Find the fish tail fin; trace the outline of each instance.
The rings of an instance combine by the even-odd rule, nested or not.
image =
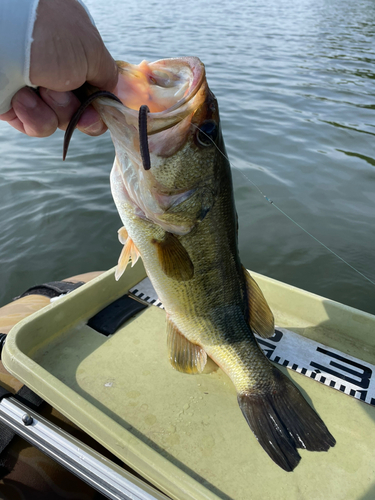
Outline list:
[[[306,449],[310,451],[326,451],[335,445],[336,441],[330,433],[322,420],[307,402],[294,384],[276,368],[273,366],[274,378],[274,387],[268,393],[252,390],[245,393],[238,394],[238,403],[247,422],[258,441],[274,462],[287,472],[292,471],[298,464],[301,458],[296,448]]]

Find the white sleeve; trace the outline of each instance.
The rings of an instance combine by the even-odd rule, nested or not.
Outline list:
[[[32,85],[29,80],[30,48],[32,40],[32,35],[37,7],[39,0],[0,0],[0,114],[4,113],[11,108],[11,100],[14,94],[20,89],[26,85]]]
[[[0,114],[7,112],[11,107],[11,101],[15,93],[23,87],[27,86],[36,87],[29,81],[30,65],[30,55],[32,40],[32,36],[39,0],[0,0]],[[94,25],[94,22],[87,8],[81,0],[77,0],[83,5]]]

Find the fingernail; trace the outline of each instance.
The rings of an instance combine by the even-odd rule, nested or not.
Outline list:
[[[37,97],[31,89],[30,91],[24,92],[18,97],[18,103],[25,107],[25,108],[32,109],[36,108],[37,104]]]
[[[59,92],[47,89],[46,93],[56,104],[60,106],[64,106],[68,105],[70,101],[70,97],[69,93],[65,92]]]
[[[99,121],[94,123],[87,127],[83,129],[84,133],[87,133],[96,134],[102,131],[103,129],[103,123],[100,119]]]

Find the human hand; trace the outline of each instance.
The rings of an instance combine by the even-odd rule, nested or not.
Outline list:
[[[45,137],[54,133],[57,128],[65,130],[72,116],[81,103],[71,91],[78,88],[86,81],[99,88],[111,91],[116,87],[118,72],[116,64],[104,45],[99,33],[81,4],[75,0],[40,0],[34,27],[30,61],[30,82],[39,87],[39,94],[29,87],[24,87],[15,94],[12,100],[12,109],[0,116],[0,120],[6,121],[14,128],[30,136]],[[90,106],[85,111],[78,123],[78,129],[89,135],[97,136],[105,132],[106,128],[98,113]]]

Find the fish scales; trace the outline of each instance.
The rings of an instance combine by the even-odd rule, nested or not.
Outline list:
[[[238,393],[238,402],[243,414],[256,438],[275,463],[287,471],[292,471],[300,462],[299,447],[314,451],[327,451],[335,442],[322,420],[305,400],[293,383],[264,356],[255,339],[253,331],[266,338],[274,334],[273,316],[258,286],[241,264],[238,249],[238,231],[230,167],[222,136],[217,102],[207,85],[203,64],[196,58],[181,58],[134,65],[119,62],[120,78],[115,93],[123,104],[101,97],[94,105],[109,128],[116,150],[116,157],[111,174],[112,194],[124,226],[119,232],[119,237],[124,246],[116,272],[116,280],[124,272],[131,258],[133,264],[141,256],[148,275],[167,313],[167,347],[172,367],[184,373],[199,373],[204,370],[208,356],[230,377]],[[146,115],[148,135],[138,131],[138,109],[146,105],[151,111]],[[149,152],[151,167],[142,163],[141,149]]]

